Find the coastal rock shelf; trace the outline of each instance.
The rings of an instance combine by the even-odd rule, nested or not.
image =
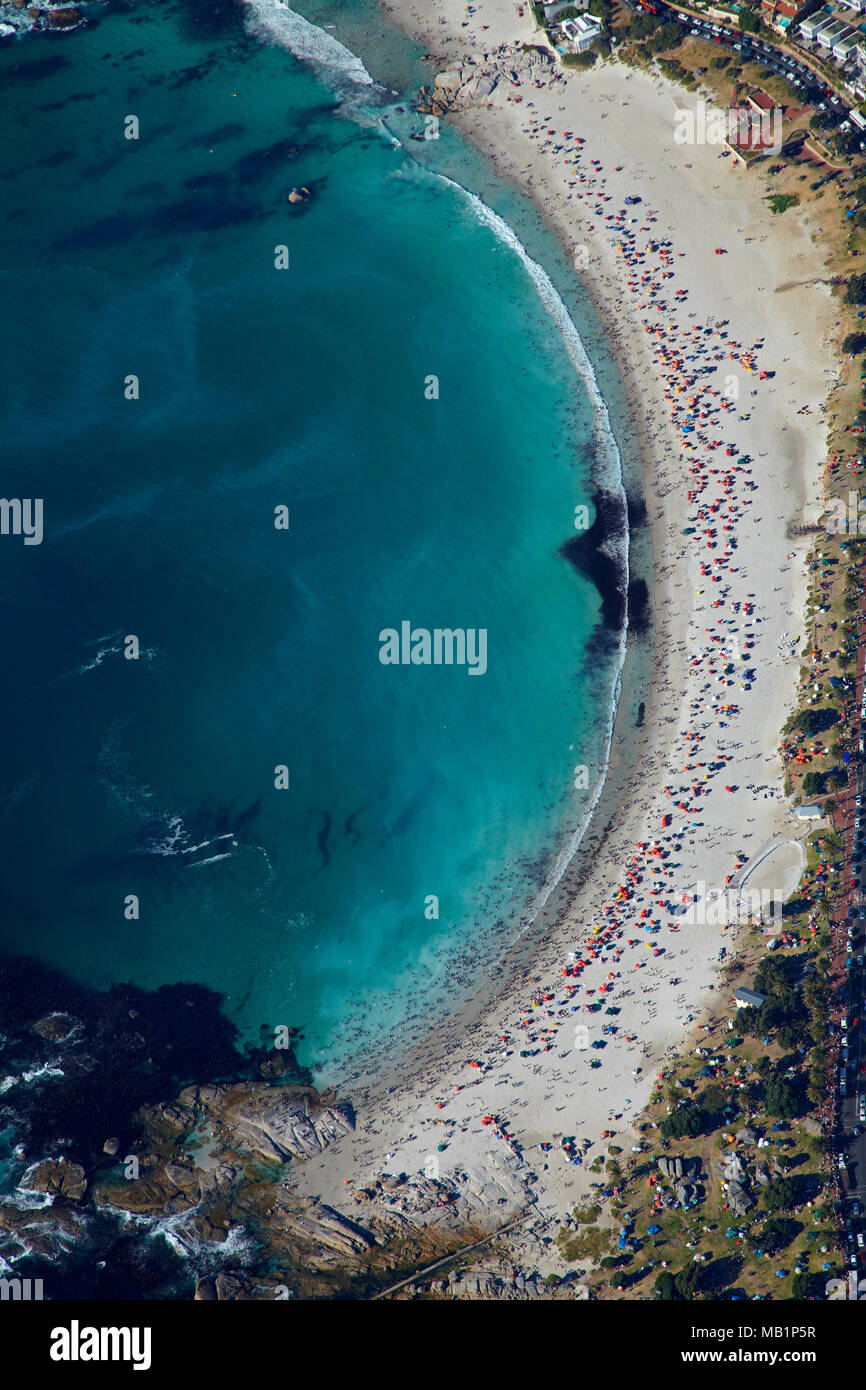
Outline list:
[[[83,1166],[64,1159],[56,1161],[47,1160],[40,1163],[21,1180],[20,1187],[30,1191],[44,1192],[54,1196],[58,1195],[77,1201],[84,1197],[87,1189],[87,1177]]]
[[[503,46],[491,55],[486,55],[481,63],[470,60],[453,69],[448,69],[436,75],[432,92],[423,87],[417,107],[419,112],[441,115],[449,111],[455,112],[486,104],[496,88],[504,83],[518,90],[524,86],[549,88],[558,76],[557,66],[552,54],[542,49]]]

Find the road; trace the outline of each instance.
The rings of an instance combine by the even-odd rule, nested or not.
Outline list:
[[[732,30],[711,21],[708,17],[662,0],[622,0],[626,7],[635,11],[644,10],[664,20],[681,24],[692,34],[731,49],[746,58],[758,59],[800,90],[807,104],[826,104],[837,118],[837,126],[849,120],[851,105],[821,72],[814,70],[803,57],[785,46],[776,44],[739,30]],[[866,147],[866,137],[860,147]]]
[[[859,761],[851,762],[848,789],[842,805],[844,840],[843,870],[845,881],[833,933],[832,978],[834,990],[833,1021],[838,1031],[838,1066],[831,1073],[836,1091],[834,1163],[840,1154],[846,1158],[843,1180],[842,1218],[845,1231],[845,1249],[847,1266],[866,1270],[866,1041],[863,1034],[866,1021],[864,955],[866,948],[866,791],[866,767]],[[861,600],[854,715],[859,729],[864,696],[866,608]]]

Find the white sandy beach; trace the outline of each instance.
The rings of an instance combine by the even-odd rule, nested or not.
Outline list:
[[[793,703],[803,625],[806,543],[785,533],[817,496],[824,453],[823,403],[835,378],[833,305],[823,275],[816,214],[797,210],[774,218],[764,200],[764,175],[739,169],[715,147],[674,143],[674,111],[696,97],[659,79],[608,62],[544,88],[498,86],[489,107],[457,118],[474,141],[533,196],[567,248],[586,247],[584,282],[615,345],[642,447],[645,493],[652,528],[656,665],[638,766],[590,881],[497,1003],[466,1031],[449,1024],[429,1038],[430,1061],[384,1098],[356,1088],[357,1132],[297,1171],[298,1186],[346,1212],[356,1211],[349,1193],[381,1173],[470,1172],[483,1201],[487,1174],[491,1182],[486,1218],[493,1227],[527,1202],[521,1183],[531,1174],[538,1215],[526,1236],[536,1268],[561,1272],[562,1264],[539,1243],[587,1188],[591,1174],[563,1159],[557,1143],[562,1134],[591,1138],[593,1157],[607,1129],[628,1154],[637,1137],[632,1127],[664,1058],[703,1017],[728,1018],[732,1002],[716,992],[719,949],[736,931],[718,922],[679,927],[662,903],[680,903],[702,883],[719,890],[728,876],[787,895],[796,883],[804,828],[783,799],[778,734]],[[539,41],[530,19],[504,0],[478,0],[470,17],[460,0],[437,0],[431,15],[392,3],[388,12],[450,66],[459,52],[481,58],[502,43]],[[563,975],[604,921],[610,946],[573,977]],[[586,1025],[590,1042],[612,1021],[619,1031],[598,1051],[575,1046],[575,1026]],[[618,1015],[584,1011],[602,987]],[[493,1191],[502,1156],[516,1180]],[[647,919],[662,924],[654,936],[642,930]],[[691,396],[691,432],[681,434]],[[621,887],[631,895],[613,906]]]

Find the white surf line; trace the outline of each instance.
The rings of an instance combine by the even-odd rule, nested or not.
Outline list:
[[[519,257],[533,282],[544,306],[556,324],[567,352],[589,395],[594,414],[596,437],[603,447],[605,470],[599,481],[606,490],[616,495],[621,504],[623,523],[618,534],[611,538],[620,548],[626,586],[629,572],[629,534],[627,520],[627,500],[623,478],[621,457],[611,424],[609,413],[594,370],[579,333],[549,275],[530,255],[512,228],[478,196],[447,176],[435,172],[434,177],[454,188],[466,199],[480,221]],[[522,919],[518,939],[536,921],[575,855],[590,823],[603,791],[609,766],[614,727],[621,689],[621,678],[626,652],[628,626],[627,617],[618,637],[618,661],[610,689],[611,711],[605,736],[602,766],[587,811],[559,854],[548,879],[530,905],[527,916]]]
[[[292,52],[295,57],[313,68],[317,76],[341,96],[354,95],[360,90],[385,92],[383,88],[373,79],[360,58],[331,34],[303,17],[280,0],[243,0],[249,12],[247,28],[256,36],[276,43]]]

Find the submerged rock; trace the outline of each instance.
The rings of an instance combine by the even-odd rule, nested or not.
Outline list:
[[[78,1020],[68,1013],[62,1012],[54,1012],[39,1019],[33,1026],[33,1031],[41,1037],[49,1041],[58,1042],[67,1041],[78,1024]]]
[[[67,7],[60,9],[51,9],[48,16],[50,26],[56,28],[69,28],[79,24],[82,18],[81,12],[74,7]]]

